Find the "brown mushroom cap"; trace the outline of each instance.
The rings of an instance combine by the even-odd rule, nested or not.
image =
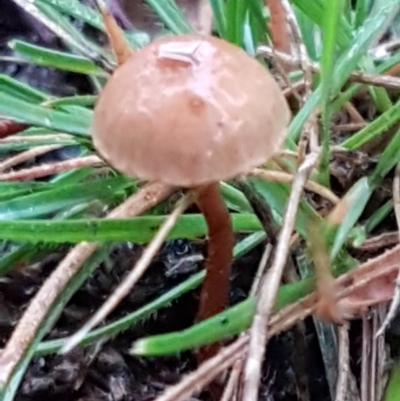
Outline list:
[[[265,68],[241,49],[221,39],[197,35],[163,37],[134,53],[110,78],[100,96],[95,108],[92,129],[94,145],[102,156],[113,166],[122,173],[145,180],[160,181],[173,186],[191,187],[231,178],[265,162],[282,146],[290,116],[290,111],[277,83]]]

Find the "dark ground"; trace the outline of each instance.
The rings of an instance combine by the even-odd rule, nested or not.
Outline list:
[[[53,400],[63,401],[88,400],[143,401],[153,399],[165,386],[176,382],[183,374],[196,366],[194,356],[190,352],[173,358],[138,358],[128,355],[128,350],[133,340],[141,336],[185,328],[193,322],[198,302],[198,290],[182,297],[146,322],[133,328],[101,346],[75,350],[66,356],[57,355],[37,358],[31,363],[16,397],[16,401]],[[319,345],[311,318],[300,326],[272,340],[268,348],[264,370],[260,400],[291,401],[303,400],[320,401],[330,400]],[[47,338],[55,338],[65,336],[75,331],[104,300],[132,265],[138,254],[138,248],[124,244],[117,248],[110,256],[111,266],[102,266],[75,295],[64,311],[58,322]],[[12,272],[7,277],[0,277],[0,347],[4,345],[23,310],[40,285],[68,250],[62,249],[36,265]],[[166,274],[178,258],[203,251],[203,244],[191,244],[179,241],[169,243],[134,290],[113,315],[112,319],[136,309],[176,285],[202,266],[190,265],[188,271],[172,275]],[[71,95],[75,93],[88,93],[91,87],[80,75],[62,73],[44,68],[0,62],[1,72],[55,95]],[[0,54],[7,54],[6,43],[11,38],[21,38],[54,47],[61,45],[55,37],[26,16],[9,0],[0,0]],[[231,303],[244,299],[248,291],[262,252],[261,246],[235,264],[232,282]],[[56,159],[63,158],[58,151],[51,155]],[[198,399],[207,399],[204,394]]]

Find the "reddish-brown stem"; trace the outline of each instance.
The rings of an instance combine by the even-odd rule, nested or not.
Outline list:
[[[198,188],[198,193],[197,204],[204,216],[208,227],[208,254],[206,264],[206,277],[201,290],[199,311],[198,309],[197,319],[201,321],[210,317],[220,312],[225,308],[228,301],[229,293],[229,283],[233,251],[234,239],[233,230],[229,212],[221,196],[218,182]],[[199,363],[214,355],[218,349],[218,344],[200,348],[198,355]]]
[[[197,316],[198,320],[204,320],[222,311],[226,306],[228,300],[229,290],[229,281],[231,269],[233,247],[234,241],[233,230],[229,213],[221,195],[218,182],[199,188],[198,194],[197,203],[206,220],[208,231],[208,255],[206,263],[206,268],[207,274],[201,290],[200,306]]]

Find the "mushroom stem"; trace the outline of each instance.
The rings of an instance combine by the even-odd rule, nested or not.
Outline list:
[[[201,290],[200,305],[197,316],[200,321],[208,318],[222,311],[225,307],[227,303],[229,295],[229,281],[231,270],[234,240],[233,230],[229,212],[222,198],[219,187],[219,183],[212,183],[198,189],[197,205],[204,216],[208,227],[208,252],[206,264],[206,277]]]

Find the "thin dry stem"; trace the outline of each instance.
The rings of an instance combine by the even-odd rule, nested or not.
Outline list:
[[[129,293],[137,282],[143,275],[166,238],[175,225],[180,216],[193,200],[193,195],[186,195],[177,205],[174,210],[165,220],[150,243],[148,245],[139,259],[128,275],[124,278],[122,282],[105,302],[81,329],[71,336],[61,350],[62,353],[66,353],[79,344],[89,331],[91,330],[107,317]]]
[[[400,78],[394,77],[387,75],[380,75],[358,71],[350,73],[349,80],[351,82],[355,82],[367,85],[371,85],[388,89],[393,90],[400,90]],[[274,57],[279,57],[285,62],[289,64],[294,67],[301,68],[301,63],[299,58],[293,57],[283,53],[275,51],[268,46],[263,45],[257,48],[257,55],[271,59]],[[320,73],[320,66],[316,63],[308,61],[309,65],[309,69],[314,73]]]
[[[273,247],[269,242],[265,248],[258,267],[255,277],[254,277],[251,289],[249,295],[251,297],[257,296],[259,293],[263,278],[269,261],[272,253]],[[238,382],[242,374],[243,368],[244,367],[243,360],[239,360],[235,362],[230,373],[229,379],[224,391],[221,401],[229,401],[230,398],[234,391],[234,390],[238,388]],[[247,335],[244,332],[241,336]]]
[[[370,322],[368,318],[364,315],[362,318],[362,339],[361,362],[361,382],[360,386],[361,394],[361,401],[369,401],[369,396],[370,370],[369,366],[370,356],[370,345],[371,331]]]
[[[46,141],[70,141],[76,143],[74,140],[74,136],[69,134],[63,133],[58,134],[36,135],[15,135],[1,139],[0,143],[26,143]]]
[[[349,361],[350,363],[349,346],[349,323],[347,322],[338,328],[339,344],[338,379],[337,383],[336,392],[336,396],[335,401],[346,401],[346,397],[348,392],[348,387],[350,370]]]
[[[220,401],[231,401],[234,395],[238,391],[237,386],[242,372],[243,366],[243,360],[239,359],[241,360],[236,360],[232,367],[229,378]]]
[[[106,165],[100,158],[94,155],[76,158],[49,164],[44,164],[30,168],[0,174],[0,181],[26,181],[44,177],[62,172],[80,168],[97,166],[98,167]]]
[[[266,180],[273,182],[278,182],[293,183],[294,176],[288,173],[279,171],[267,170],[256,168],[248,175],[253,176],[257,176]],[[333,204],[337,204],[340,200],[334,193],[327,188],[313,181],[309,180],[305,184],[305,189],[311,192],[313,192],[328,200]]]
[[[379,336],[383,334],[386,330],[395,317],[398,311],[400,304],[400,265],[399,267],[399,271],[397,276],[395,289],[393,299],[390,306],[389,310],[383,323],[376,335]],[[396,167],[394,180],[393,183],[393,195],[395,216],[398,229],[399,241],[400,243],[400,163],[398,163]]]
[[[64,145],[46,145],[40,146],[35,147],[4,160],[4,161],[0,162],[0,173],[10,168],[25,162],[31,159],[36,157],[50,152],[61,148]]]
[[[15,368],[32,342],[38,329],[42,323],[53,304],[64,289],[79,270],[84,262],[95,252],[99,245],[98,243],[94,243],[82,242],[74,247],[66,256],[45,282],[33,299],[27,309],[18,323],[4,349],[0,356],[0,389],[4,388],[8,382]],[[159,203],[164,199],[172,192],[171,188],[165,185],[157,183],[153,183],[144,187],[111,212],[106,218],[120,218],[142,214]]]
[[[305,183],[308,178],[308,176],[318,159],[318,154],[311,154],[306,157],[297,174],[293,182],[292,189],[288,202],[277,247],[274,254],[274,260],[272,265],[265,278],[261,289],[256,312],[251,329],[250,346],[245,368],[243,401],[251,401],[257,399],[258,389],[261,372],[261,368],[267,337],[267,323],[270,317],[286,262],[290,244],[290,240],[294,226],[298,207]]]

